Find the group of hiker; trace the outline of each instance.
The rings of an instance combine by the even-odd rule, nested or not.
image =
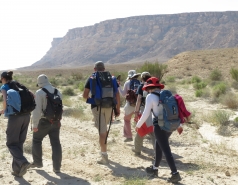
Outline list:
[[[38,76],[37,81],[37,85],[39,88],[35,94],[30,91],[23,85],[13,80],[13,71],[1,73],[1,84],[2,82],[1,90],[3,98],[3,107],[0,113],[5,115],[8,119],[6,134],[6,144],[13,158],[12,163],[12,176],[21,177],[27,173],[27,169],[32,168],[39,168],[43,167],[42,154],[42,141],[45,136],[49,135],[52,150],[53,170],[56,173],[60,173],[62,157],[62,151],[59,134],[60,134],[60,119],[51,119],[51,116],[56,116],[51,112],[46,112],[44,110],[53,109],[49,99],[52,93],[55,100],[60,99],[61,93],[51,85],[46,75],[43,74]],[[31,163],[25,158],[23,151],[23,145],[26,139],[28,129],[30,121],[31,113],[32,113],[33,130],[32,147],[32,152],[33,162]],[[55,109],[60,117],[62,114],[62,105],[56,103],[57,107]]]
[[[164,85],[160,83],[160,79],[154,77],[148,72],[136,73],[136,70],[129,70],[127,79],[122,88],[120,80],[113,76],[105,68],[103,61],[99,61],[94,64],[94,72],[90,75],[85,84],[83,95],[87,103],[91,104],[92,114],[94,118],[95,126],[98,130],[99,135],[100,157],[97,161],[98,164],[109,164],[107,149],[107,138],[109,133],[113,115],[117,117],[120,115],[120,95],[126,97],[126,102],[124,108],[124,122],[123,133],[125,138],[124,142],[131,142],[133,141],[131,120],[133,116],[136,123],[136,133],[132,150],[137,155],[141,155],[141,152],[145,135],[149,135],[155,152],[154,158],[155,160],[153,164],[145,169],[150,176],[158,177],[158,170],[162,157],[163,153],[171,171],[171,177],[167,179],[170,182],[177,182],[181,180],[180,174],[177,170],[173,156],[169,144],[169,138],[173,132],[179,127],[182,120],[178,118],[179,107],[175,106],[174,99],[170,100],[172,113],[172,125],[169,117],[165,119],[163,102],[163,98],[167,98],[171,96],[168,91],[164,90]],[[62,114],[62,95],[56,88],[51,85],[46,75],[39,75],[37,79],[37,85],[39,88],[36,93],[28,92],[33,98],[32,119],[33,125],[32,152],[33,162],[30,164],[23,154],[23,145],[25,141],[30,120],[30,111],[22,112],[23,104],[19,103],[19,99],[23,101],[22,89],[25,87],[12,79],[13,71],[1,73],[1,81],[2,83],[1,90],[3,97],[3,108],[0,113],[8,117],[7,134],[7,146],[13,158],[12,165],[13,175],[20,177],[26,173],[28,168],[39,168],[43,167],[42,154],[42,141],[45,136],[49,135],[52,151],[53,170],[56,174],[60,172],[62,157],[62,150],[60,142],[60,121]],[[10,101],[11,91],[15,94],[13,105]],[[183,116],[188,118],[189,114]],[[137,80],[141,76],[141,81]],[[11,86],[14,84],[15,88]]]

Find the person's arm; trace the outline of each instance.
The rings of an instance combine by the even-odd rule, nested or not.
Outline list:
[[[87,99],[91,97],[89,97],[90,89],[86,88],[84,88],[84,89],[83,94],[83,98],[87,100]]]
[[[118,90],[121,95],[121,96],[125,97],[127,93],[127,92],[129,89],[128,90],[128,85],[130,82],[131,81],[126,81],[124,84],[123,90],[122,90],[120,85],[118,88]]]
[[[142,95],[138,94],[135,108],[135,112],[134,110],[135,115],[134,119],[137,123],[138,119],[139,111],[141,103],[142,97]]]
[[[116,108],[116,113],[118,114],[114,115],[117,117],[120,116],[120,95],[118,91],[116,94],[116,99],[117,103]]]
[[[40,91],[37,91],[35,95],[35,98],[36,106],[32,113],[33,130],[33,132],[37,132],[38,131],[38,127],[39,121],[41,117],[41,115],[43,108],[43,97],[40,96]]]
[[[7,98],[7,93],[5,89],[3,89],[1,90],[3,97],[3,108],[0,113],[3,114],[4,114],[5,111],[7,106],[6,102]]]
[[[140,128],[147,119],[148,118],[153,107],[153,100],[151,96],[147,96],[146,99],[145,108],[143,113],[141,117],[136,126],[136,128]]]

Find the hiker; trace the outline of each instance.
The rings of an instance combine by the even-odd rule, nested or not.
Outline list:
[[[85,85],[83,96],[83,97],[88,101],[86,102],[91,104],[91,109],[94,117],[95,125],[99,132],[99,142],[101,151],[100,155],[100,159],[96,162],[99,164],[107,164],[109,163],[108,159],[106,139],[110,128],[110,124],[107,132],[107,126],[111,121],[113,112],[112,111],[114,106],[114,110],[115,116],[119,116],[120,114],[120,98],[117,88],[118,90],[118,85],[115,77],[111,76],[109,72],[105,71],[105,67],[103,61],[99,61],[95,63],[94,68],[94,72],[91,77],[89,77]],[[111,94],[109,93],[111,97],[103,100],[109,100],[106,102],[102,102],[102,105],[101,103],[102,99],[101,94],[97,94],[102,92],[103,93],[102,89],[103,87],[102,80],[103,80],[110,86],[109,90],[103,91],[106,92],[111,92]],[[108,105],[107,106],[103,104],[104,103],[108,103]],[[91,93],[91,97],[89,97],[90,92]],[[96,91],[93,91],[95,87]],[[98,101],[100,101],[100,104],[98,104]],[[107,80],[109,80],[110,79],[109,83]],[[100,77],[102,76],[103,78]],[[98,84],[101,83],[100,85]]]
[[[150,78],[151,76],[149,72],[142,72],[141,77],[141,83],[136,93],[138,95],[134,113],[135,113],[135,119],[134,117],[135,122],[137,122],[139,117],[143,113],[145,106],[145,99],[148,93],[146,92],[148,91],[143,91],[142,89],[146,80]],[[141,137],[137,132],[136,135],[134,141],[134,146],[132,147],[132,151],[136,154],[134,155],[140,155],[142,149],[144,136]],[[151,130],[148,134],[151,139],[152,145],[154,150],[155,142],[155,136],[153,131],[151,128]],[[148,128],[153,126],[152,121],[152,112],[148,117],[145,123]]]
[[[125,113],[124,118],[124,126],[123,131],[125,139],[124,142],[128,142],[133,141],[131,129],[131,120],[132,116],[134,113],[135,108],[135,104],[131,104],[127,99],[124,108]],[[136,70],[129,70],[128,73],[127,81],[126,81],[122,90],[120,86],[118,89],[121,95],[121,96],[126,97],[127,94],[129,90],[134,90],[135,92],[140,84],[140,81],[136,79],[139,77],[140,73],[136,73]],[[136,100],[135,98],[135,102],[136,104]],[[120,84],[120,82],[119,81],[119,86]],[[135,84],[135,85],[133,84],[134,82]]]
[[[8,118],[8,122],[6,132],[6,140],[7,140],[6,144],[13,158],[12,165],[12,175],[19,177],[21,177],[26,174],[27,170],[28,169],[30,164],[26,158],[24,157],[23,150],[23,145],[26,139],[26,137],[30,120],[30,113],[22,114],[18,114],[19,111],[20,113],[21,105],[21,101],[19,93],[10,89],[9,83],[13,80],[12,77],[13,73],[14,72],[11,71],[7,72],[3,72],[1,75],[1,82],[3,85],[1,86],[1,90],[3,97],[3,108],[0,112],[0,114],[4,114]],[[11,96],[11,98],[7,97]]]
[[[158,168],[162,159],[162,153],[163,153],[169,166],[170,167],[172,176],[166,180],[169,182],[175,183],[181,180],[180,174],[179,173],[176,168],[175,163],[169,144],[169,138],[173,132],[169,132],[161,129],[157,120],[157,123],[153,123],[154,127],[154,133],[156,138],[155,151],[155,161],[153,165],[149,167],[146,168],[146,172],[151,175],[154,176],[158,176]],[[142,90],[145,90],[149,93],[146,98],[145,109],[141,117],[136,126],[136,130],[138,130],[150,115],[151,111],[153,111],[153,119],[156,115],[157,118],[163,119],[163,107],[159,102],[159,97],[152,93],[159,93],[164,87],[164,85],[160,83],[158,78],[154,77],[152,77],[147,80],[145,85],[143,86]]]
[[[42,168],[43,166],[42,155],[42,140],[43,140],[45,136],[49,135],[52,151],[53,171],[56,173],[60,173],[62,158],[62,150],[60,140],[60,129],[61,125],[60,120],[53,122],[51,122],[45,114],[45,111],[50,104],[48,99],[50,95],[47,94],[47,92],[53,95],[61,98],[62,100],[62,96],[61,94],[56,88],[52,86],[48,79],[48,77],[44,74],[42,74],[38,76],[37,81],[37,85],[40,89],[37,90],[35,94],[36,106],[35,111],[34,109],[32,118],[33,126],[33,134],[32,151],[33,161],[31,165],[31,168]],[[44,90],[46,89],[47,91]]]

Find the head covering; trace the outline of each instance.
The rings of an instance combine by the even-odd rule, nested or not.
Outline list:
[[[142,72],[141,74],[141,78],[143,78],[147,76],[151,76],[149,72]]]
[[[136,70],[130,70],[129,69],[128,74],[127,80],[133,78],[138,78],[138,76],[142,73],[136,73]]]
[[[47,76],[44,74],[42,74],[38,76],[37,81],[37,87],[44,87],[45,85],[49,85],[50,83]]]
[[[7,76],[7,72],[5,71],[1,73],[1,77],[5,77],[4,78]]]
[[[94,66],[95,69],[99,71],[101,71],[105,69],[104,63],[101,61],[97,61]]]
[[[162,84],[160,84],[159,79],[155,77],[153,77],[149,78],[146,82],[147,83],[143,86],[142,90],[146,90],[147,87],[157,87],[161,89],[165,88],[164,87],[164,85]]]

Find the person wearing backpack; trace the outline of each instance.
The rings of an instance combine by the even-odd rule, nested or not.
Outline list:
[[[21,177],[26,174],[27,170],[28,169],[30,164],[26,158],[24,157],[23,150],[23,146],[26,139],[26,137],[30,120],[30,113],[20,114],[21,108],[21,99],[19,94],[20,93],[16,91],[12,89],[11,90],[9,83],[13,80],[12,77],[13,73],[14,72],[11,71],[7,72],[3,72],[1,75],[1,82],[3,85],[1,86],[1,90],[3,97],[3,108],[0,112],[0,114],[4,114],[8,118],[8,122],[6,132],[6,140],[7,140],[6,144],[13,158],[12,165],[12,175],[19,177]]]
[[[124,120],[124,124],[123,133],[125,138],[124,142],[128,142],[133,141],[131,127],[131,119],[134,113],[136,102],[137,99],[136,94],[135,94],[140,84],[140,82],[137,78],[139,77],[140,73],[136,73],[136,70],[129,70],[128,73],[127,81],[125,83],[123,89],[119,86],[119,88],[118,89],[121,95],[121,96],[126,97],[126,103],[124,107],[124,113],[125,111]],[[120,81],[119,84],[120,86]]]
[[[120,115],[120,96],[118,90],[118,86],[116,78],[107,71],[105,71],[105,67],[103,61],[97,61],[94,66],[94,72],[88,79],[85,85],[83,96],[86,99],[87,103],[91,104],[91,108],[94,118],[95,126],[98,130],[99,134],[99,143],[101,151],[100,154],[100,159],[96,162],[99,164],[104,164],[104,165],[109,163],[107,151],[107,137],[109,132],[112,119],[113,111],[114,110],[115,117]],[[110,124],[108,131],[107,130],[107,124]],[[88,95],[91,94],[91,96]]]
[[[32,153],[33,161],[31,165],[31,169],[36,167],[39,168],[43,167],[42,155],[42,141],[45,136],[49,135],[52,151],[53,171],[56,173],[60,173],[61,164],[62,160],[62,150],[60,140],[60,129],[61,125],[60,121],[62,114],[62,96],[60,92],[56,88],[52,86],[48,79],[48,77],[44,74],[40,74],[37,79],[37,85],[40,89],[36,91],[35,96],[36,103],[36,107],[33,113],[32,119],[33,125],[33,132]],[[56,102],[52,102],[54,98]]]
[[[147,79],[151,78],[151,76],[149,72],[142,72],[141,75],[141,83],[136,93],[138,95],[134,113],[135,113],[135,117],[134,118],[135,122],[138,122],[139,116],[143,113],[145,105],[145,99],[148,93],[147,92],[142,90],[143,86]],[[134,146],[132,147],[132,151],[136,154],[134,155],[140,155],[142,149],[144,136],[140,136],[140,135],[137,131],[134,141]],[[153,148],[154,148],[155,142],[155,136],[152,129],[151,130],[149,133],[146,133],[150,136]],[[147,119],[145,123],[148,128],[149,128],[153,126],[152,121],[152,115],[150,115]]]
[[[160,98],[154,93],[159,93],[162,91],[160,90],[164,88],[164,85],[160,83],[158,78],[154,77],[150,77],[146,82],[146,85],[143,86],[143,90],[145,90],[149,93],[146,98],[145,109],[140,119],[137,123],[136,127],[136,131],[139,129],[146,120],[152,111],[153,112],[152,117],[153,117],[154,133],[156,138],[155,151],[155,161],[153,165],[149,167],[146,168],[146,172],[151,175],[154,176],[158,176],[158,168],[162,159],[162,155],[163,153],[169,166],[171,171],[171,177],[166,180],[169,182],[176,183],[181,180],[180,174],[177,170],[175,163],[169,144],[169,137],[171,136],[172,132],[167,131],[161,128],[160,124],[162,124],[158,122],[158,120],[162,120],[164,119],[163,112],[163,106],[160,102]]]

